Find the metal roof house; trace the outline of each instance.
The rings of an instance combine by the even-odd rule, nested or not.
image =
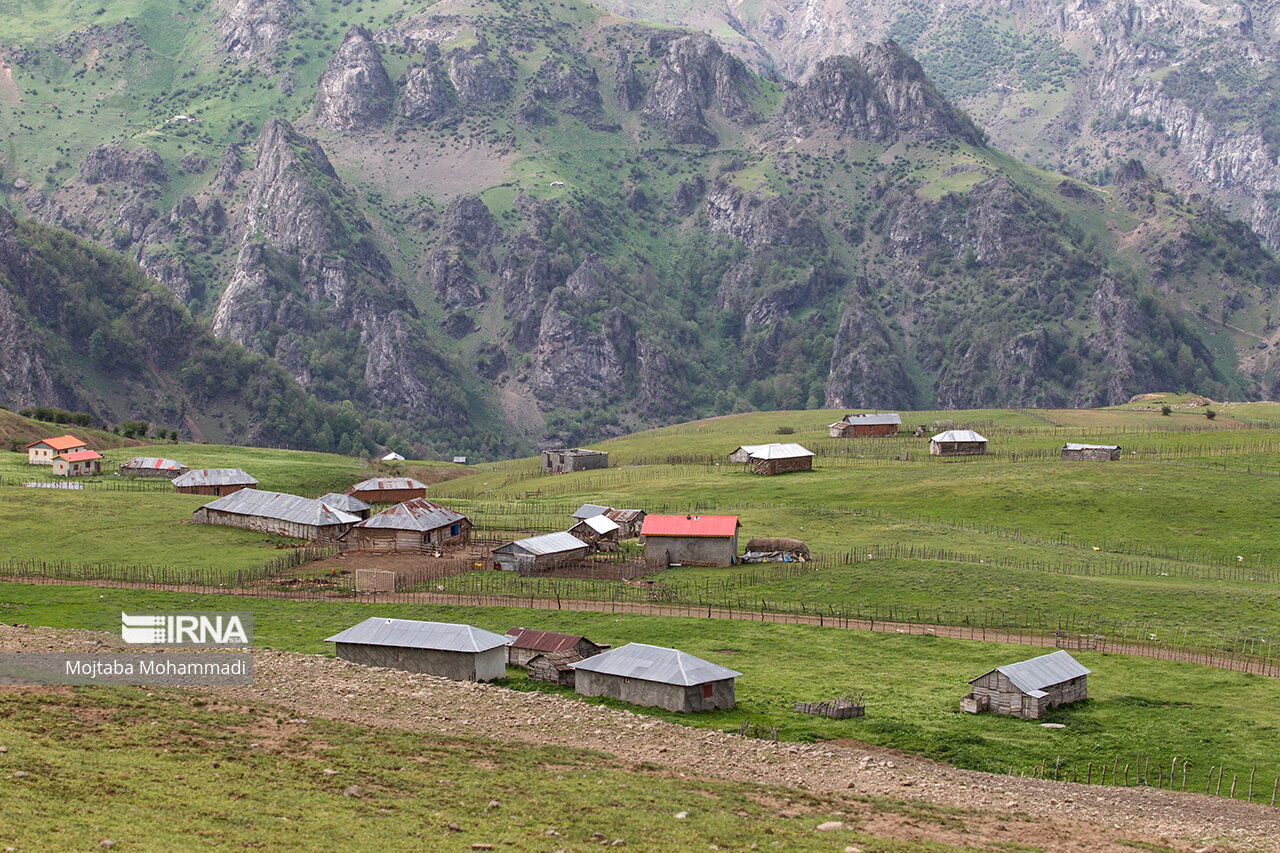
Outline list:
[[[625,539],[638,536],[647,514],[643,509],[623,509],[611,508],[603,514],[619,525],[618,539]]]
[[[189,468],[174,460],[155,457],[135,457],[120,465],[119,472],[123,476],[146,477],[160,477],[172,479],[187,472]]]
[[[195,523],[237,527],[269,534],[316,541],[332,542],[344,535],[361,519],[357,516],[329,506],[322,501],[288,494],[254,489],[243,489],[218,499],[196,510],[192,517]]]
[[[425,498],[426,485],[411,477],[375,477],[357,483],[345,491],[347,495],[355,497],[369,504],[385,504],[398,503],[416,498]]]
[[[598,645],[581,636],[515,627],[509,630],[507,635],[512,641],[508,648],[508,664],[516,666],[526,666],[534,656],[545,653],[572,653],[579,660],[594,656],[609,648],[609,645]]]
[[[25,445],[28,452],[28,464],[51,465],[54,457],[59,454],[87,450],[87,444],[73,435],[68,434],[62,436],[47,438]]]
[[[399,461],[404,461],[405,457],[396,452],[392,451],[385,454],[387,455],[382,456],[380,461],[386,462]]]
[[[729,566],[736,562],[737,550],[738,516],[663,515],[651,514],[645,517],[641,531],[646,561],[661,565],[681,564],[686,565]]]
[[[742,674],[678,650],[637,643],[630,643],[573,664],[575,675],[575,692],[587,696],[606,696],[639,705],[653,706],[676,712],[690,712],[733,708],[735,704],[734,679]]]
[[[52,464],[52,475],[57,476],[86,476],[100,474],[102,457],[98,452],[88,449],[61,453],[53,457]]]
[[[1118,445],[1096,445],[1073,443],[1065,443],[1061,450],[1061,459],[1069,461],[1115,461],[1120,459],[1121,449]]]
[[[465,545],[470,541],[471,524],[467,517],[445,506],[418,497],[395,505],[357,524],[348,538],[348,546],[355,550],[388,553],[429,553],[441,548]]]
[[[336,644],[336,657],[356,663],[428,674],[460,681],[486,681],[504,677],[506,673],[506,647],[511,638],[468,625],[372,617],[325,640]]]
[[[973,430],[948,430],[933,436],[930,441],[930,454],[940,456],[971,455],[980,455],[986,453],[987,439]]]
[[[567,532],[557,532],[515,541],[494,549],[491,553],[492,567],[497,570],[514,571],[523,574],[547,570],[563,563],[585,557],[589,549],[589,545]]]
[[[224,496],[243,489],[251,489],[257,487],[258,481],[240,469],[193,469],[173,479],[174,490],[179,493]]]
[[[973,691],[961,700],[961,710],[972,713],[986,711],[1017,716],[1026,719],[1037,719],[1053,707],[1087,699],[1087,676],[1092,672],[1080,664],[1066,651],[1059,650],[1050,654],[995,668],[970,681]]]
[[[569,533],[586,542],[598,550],[617,550],[619,537],[620,526],[604,514],[600,514],[584,519],[571,527]]]
[[[580,448],[572,449],[545,450],[541,452],[541,469],[543,473],[564,473],[587,470],[608,468],[608,452]]]
[[[742,446],[729,455],[729,462],[746,463],[754,474],[771,475],[812,469],[812,461],[815,454],[797,443],[776,443],[772,444]]]
[[[581,506],[572,514],[572,518],[577,522],[596,516],[602,515],[609,511],[609,507],[587,503]]]
[[[318,499],[331,507],[357,516],[362,519],[368,519],[372,511],[372,507],[359,499],[345,494],[337,493],[327,493]]]
[[[841,420],[829,425],[829,436],[835,438],[853,437],[892,436],[897,434],[901,425],[901,416],[896,413],[869,413],[865,414],[848,414]]]

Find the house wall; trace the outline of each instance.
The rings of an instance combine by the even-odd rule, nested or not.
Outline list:
[[[412,530],[398,530],[386,528],[354,528],[349,540],[354,550],[382,553],[426,553],[442,548],[466,545],[470,541],[471,526],[469,520],[458,521],[459,529],[458,535],[450,535],[451,525],[446,525],[427,532]]]
[[[370,504],[394,504],[417,498],[425,498],[425,489],[388,489],[386,490],[371,490],[354,492],[351,496]]]
[[[544,655],[540,653],[535,653],[534,657],[528,665],[528,677],[532,680],[536,680],[572,688],[575,686],[575,673],[573,669],[561,670]]]
[[[173,469],[139,468],[122,466],[119,473],[124,476],[140,477],[163,478],[174,479],[187,471],[187,469]]]
[[[568,561],[584,559],[589,549],[585,546],[567,551],[543,555],[533,555],[521,553],[491,552],[491,562],[494,569],[506,571],[516,571],[522,574],[530,574],[549,570]]]
[[[542,472],[547,473],[563,473],[608,468],[608,452],[577,454],[566,451],[542,451]]]
[[[896,436],[898,432],[898,425],[892,424],[876,424],[850,423],[843,426],[834,426],[830,428],[830,437],[887,437]]]
[[[216,485],[175,487],[175,492],[179,493],[188,494],[207,495],[220,497],[228,495],[245,488],[253,488],[253,486],[245,484],[236,484],[234,485]]]
[[[336,653],[339,658],[364,665],[384,667],[406,671],[424,673],[460,681],[487,681],[505,676],[505,647],[500,647],[479,653],[475,653],[343,643],[336,643]]]
[[[754,459],[750,460],[750,466],[753,473],[765,475],[772,475],[800,471],[812,470],[812,457],[806,456],[787,459],[772,459],[768,460]]]
[[[737,533],[731,537],[686,537],[646,535],[644,543],[646,560],[669,563],[682,563],[687,565],[728,566],[735,563],[737,552]]]
[[[102,460],[87,460],[79,462],[68,462],[64,459],[54,459],[52,463],[52,476],[87,476],[101,473],[100,466]]]
[[[980,455],[985,454],[986,442],[941,442],[931,441],[930,446],[930,454],[940,456],[969,455]]]
[[[1060,459],[1071,461],[1116,461],[1120,459],[1120,451],[1118,448],[1113,450],[1103,449],[1062,450]]]
[[[323,542],[334,541],[352,527],[354,523],[322,526],[303,524],[280,519],[231,513],[206,507],[202,507],[193,512],[193,522],[200,524],[208,524],[246,529],[267,534]]]
[[[1026,719],[1037,719],[1051,708],[1087,698],[1087,675],[1043,689],[1047,696],[1034,698],[1022,693],[1003,673],[991,672],[972,682],[972,696],[975,703],[986,697],[987,709],[994,713],[1008,714]]]
[[[703,685],[681,686],[593,672],[584,670],[575,672],[575,692],[587,696],[605,696],[638,705],[658,707],[675,712],[690,713],[706,710],[733,708],[735,703],[733,679],[724,679]],[[711,688],[709,698],[703,695],[707,686]]]

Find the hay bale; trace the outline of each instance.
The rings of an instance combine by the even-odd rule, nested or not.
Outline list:
[[[783,537],[758,537],[750,539],[745,547],[747,552],[784,552],[802,555],[808,560],[810,553],[808,547],[801,540]]]

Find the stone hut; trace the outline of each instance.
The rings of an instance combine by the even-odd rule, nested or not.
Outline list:
[[[258,485],[258,481],[240,469],[193,469],[175,478],[172,482],[177,493],[219,496],[226,496],[243,489],[253,489]]]
[[[356,498],[368,504],[394,504],[418,498],[425,498],[426,485],[411,477],[374,477],[358,483],[346,490],[345,494]]]
[[[533,657],[540,654],[568,652],[576,655],[576,659],[585,659],[607,650],[610,646],[596,644],[581,636],[527,629],[518,627],[508,630],[507,635],[512,641],[508,649],[508,664],[515,666],[527,666]]]
[[[167,478],[171,480],[189,471],[188,467],[174,460],[155,457],[135,457],[120,465],[119,472],[122,476],[144,477],[157,478],[155,477]]]
[[[561,473],[608,468],[608,452],[579,448],[572,449],[544,450],[541,454],[541,469],[543,473]]]
[[[772,475],[791,472],[811,470],[814,454],[797,443],[777,443],[773,444],[742,446],[729,455],[729,461],[737,463],[746,463],[753,473],[764,475]]]
[[[1114,445],[1094,445],[1074,443],[1065,443],[1061,450],[1061,459],[1069,461],[1115,461],[1120,459],[1121,447]]]
[[[220,498],[196,510],[192,515],[193,523],[236,527],[273,535],[323,542],[335,542],[361,520],[355,515],[330,507],[322,501],[283,493],[253,489],[242,489]]]
[[[1060,650],[1050,654],[995,668],[970,681],[973,690],[961,700],[961,710],[972,713],[985,711],[1016,716],[1026,719],[1038,719],[1051,708],[1087,699],[1087,677],[1091,672],[1077,662],[1068,652]]]
[[[468,625],[371,617],[363,622],[325,639],[335,643],[337,657],[360,664],[424,673],[460,681],[486,681],[504,677],[506,673],[506,648],[509,638]]]
[[[674,564],[713,566],[728,566],[735,563],[737,555],[737,535],[739,524],[737,516],[658,515],[646,515],[641,532],[646,561],[663,566]]]
[[[589,550],[589,545],[567,532],[557,532],[515,541],[494,549],[491,553],[492,566],[495,570],[514,571],[525,574],[548,570],[565,563],[584,558]]]
[[[930,455],[942,456],[977,455],[985,454],[987,443],[987,439],[973,430],[949,430],[933,436],[930,441]]]
[[[677,650],[637,643],[630,643],[571,665],[575,671],[575,692],[587,696],[604,696],[640,705],[658,707],[675,712],[691,713],[706,710],[731,709],[735,704],[734,680],[740,673]]]
[[[471,524],[467,517],[445,506],[417,497],[393,506],[355,525],[347,540],[347,547],[353,550],[386,553],[429,553],[442,548],[465,546],[470,540]]]
[[[867,414],[847,414],[842,420],[829,425],[829,435],[834,438],[867,437],[881,437],[896,436],[901,425],[901,416],[896,413],[869,413]]]

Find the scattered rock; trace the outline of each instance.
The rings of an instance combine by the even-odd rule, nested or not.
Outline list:
[[[24,778],[30,775],[27,771],[17,770],[12,773],[11,778]]]
[[[101,848],[106,849],[113,848],[116,844],[115,840],[104,839],[99,842],[98,846]]]
[[[827,832],[842,829],[844,826],[843,822],[837,821],[829,821],[818,825],[816,828],[818,831]]]
[[[447,829],[453,832],[461,832],[462,830],[460,826],[453,822],[447,823]]]
[[[360,788],[358,785],[351,785],[344,789],[343,794],[344,796],[349,797],[361,798],[362,796]]]
[[[682,820],[688,817],[688,811],[680,811],[675,814],[674,817]]]
[[[499,808],[500,804],[497,800],[491,800],[487,805],[487,810],[491,810],[494,809]]]
[[[334,769],[328,768],[322,770],[323,774],[327,776],[337,775],[338,771]]]

